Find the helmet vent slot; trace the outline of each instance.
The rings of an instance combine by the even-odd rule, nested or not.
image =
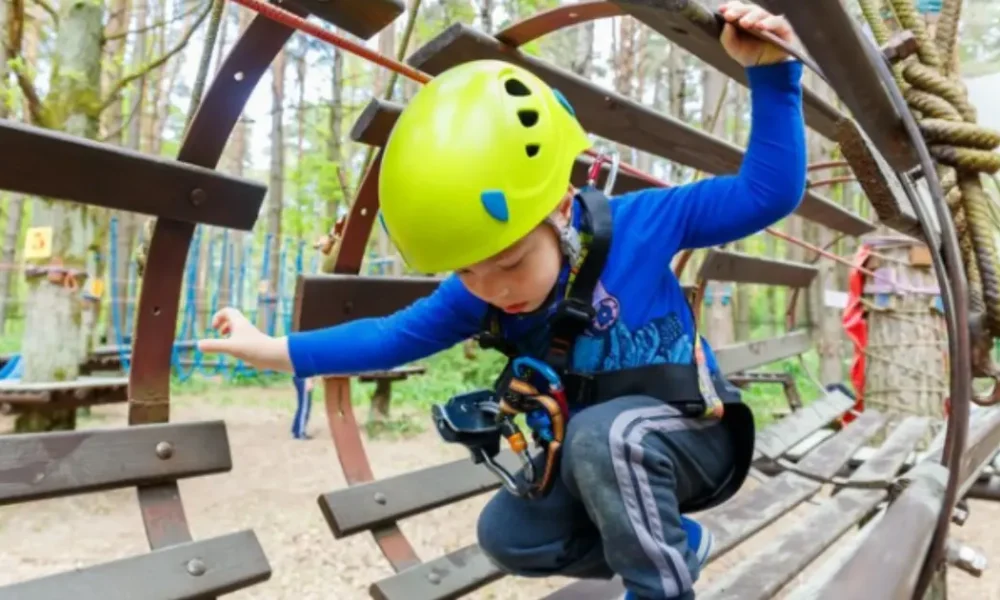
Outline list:
[[[535,126],[538,122],[539,118],[539,114],[536,110],[530,109],[526,109],[522,110],[519,110],[517,114],[520,121],[523,126],[529,128]]]
[[[539,153],[540,149],[540,144],[529,144],[525,146],[526,153],[529,158],[533,158]]]
[[[509,95],[522,97],[531,95],[530,89],[521,81],[515,78],[505,80],[504,85],[505,90]]]

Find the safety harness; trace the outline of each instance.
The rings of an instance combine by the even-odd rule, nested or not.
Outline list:
[[[723,407],[707,368],[700,338],[696,333],[694,360],[691,364],[658,364],[592,374],[572,371],[572,351],[577,338],[590,326],[596,314],[593,296],[611,247],[612,221],[608,197],[590,185],[576,195],[584,210],[580,252],[570,269],[565,291],[549,319],[549,344],[543,360],[521,355],[516,347],[503,337],[500,325],[501,311],[493,306],[488,309],[478,341],[482,348],[500,351],[510,359],[491,390],[480,390],[451,398],[446,404],[433,406],[432,412],[438,432],[446,441],[464,444],[470,451],[474,462],[484,464],[499,476],[507,489],[519,496],[537,499],[547,494],[554,479],[571,409],[585,407],[628,395],[647,395],[673,405],[685,418],[723,417]],[[523,413],[535,441],[544,451],[541,474],[528,453],[527,441],[514,420]],[[523,467],[519,478],[495,460],[503,436]],[[559,285],[553,288],[553,301]]]

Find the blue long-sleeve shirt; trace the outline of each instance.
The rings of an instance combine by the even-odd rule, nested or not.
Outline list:
[[[714,246],[746,237],[794,212],[805,191],[806,173],[805,131],[802,112],[801,63],[794,61],[748,68],[752,118],[749,142],[739,172],[672,188],[652,188],[610,198],[613,225],[612,245],[593,299],[597,314],[590,328],[578,338],[573,354],[573,370],[592,373],[665,362],[690,363],[693,350],[694,330],[692,317],[682,290],[669,265],[674,255],[682,249]],[[287,340],[295,374],[300,377],[389,369],[442,351],[480,332],[488,305],[471,294],[454,274],[446,278],[432,294],[389,316],[357,320],[329,328],[291,334]],[[503,316],[502,333],[526,354],[542,357],[547,346],[546,314]],[[710,369],[717,369],[710,348],[707,353]],[[580,223],[580,207],[575,206],[573,222]],[[566,268],[558,285],[565,286]]]

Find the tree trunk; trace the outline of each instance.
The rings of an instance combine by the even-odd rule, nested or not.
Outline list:
[[[81,204],[41,200],[33,210],[32,227],[52,228],[51,256],[31,260],[31,266],[49,269],[47,274],[29,277],[22,355],[24,363],[22,381],[27,382],[72,381],[78,377],[85,346],[81,324],[81,307],[76,291],[69,278],[60,278],[54,266],[81,272],[76,284],[84,284],[89,222],[86,208]],[[54,59],[59,67],[59,76],[52,79],[46,104],[49,114],[63,118],[58,123],[69,134],[93,138],[97,131],[97,121],[87,110],[91,99],[99,95],[104,8],[101,3],[72,3],[63,11],[56,40]],[[46,431],[75,428],[75,410],[65,409],[41,414],[28,412],[18,416],[16,431]]]
[[[328,126],[330,133],[327,145],[328,160],[335,165],[339,172],[347,179],[347,174],[343,161],[342,136],[343,103],[344,59],[343,52],[335,51],[333,55],[331,79],[331,101],[329,111],[329,122]],[[339,216],[339,207],[343,204],[349,203],[352,199],[333,194],[327,201],[326,219],[328,227],[332,227]]]
[[[481,0],[479,15],[482,31],[489,33],[493,33],[493,16],[494,4],[493,0]]]
[[[108,312],[105,322],[104,336],[108,344],[115,344],[116,332],[121,332],[123,339],[129,334],[124,329],[128,290],[128,266],[131,253],[131,244],[126,234],[127,222],[135,217],[126,211],[112,211],[110,216],[116,220],[116,238],[108,243],[116,243],[114,264],[109,256],[107,260],[105,295]],[[125,140],[125,132],[130,123],[129,119],[140,106],[134,101],[131,106],[123,100],[106,111],[105,127],[108,143],[122,145]],[[127,38],[123,36],[109,40],[105,45],[107,67],[105,80],[110,83],[119,79],[124,74],[123,63]],[[108,36],[120,36],[130,29],[129,0],[112,0],[106,29]],[[135,48],[142,48],[144,38],[144,0],[137,0],[136,19],[139,23],[136,36]]]
[[[15,281],[12,275],[16,261],[16,256],[23,218],[24,210],[24,198],[18,195],[9,195],[6,202],[7,211],[7,218],[0,261],[4,264],[0,272],[0,333],[6,332],[7,317],[17,309],[17,298]]]
[[[262,292],[263,309],[258,311],[263,320],[259,325],[265,332],[276,317],[276,303],[271,300],[276,298],[280,261],[282,214],[284,198],[284,143],[284,111],[286,60],[286,51],[282,50],[276,58],[272,68],[272,105],[270,169],[267,210],[267,232],[271,242],[271,249],[266,270],[266,285],[261,286]]]
[[[395,48],[396,26],[393,22],[379,33],[378,42],[379,52],[386,56],[395,56]],[[379,258],[388,258],[392,253],[392,247],[390,239],[382,226],[375,225],[374,229],[377,245],[377,254]],[[381,69],[377,72],[375,89],[380,96],[390,100],[386,95],[391,76],[387,70]],[[397,266],[394,260],[388,274],[398,275]]]
[[[734,340],[733,305],[731,301],[733,282],[709,281],[706,286],[707,316],[704,334],[711,344],[716,347],[731,344]],[[706,132],[715,136],[721,136],[725,128],[724,104],[727,87],[727,77],[715,69],[706,65],[702,72],[702,90],[701,125]]]

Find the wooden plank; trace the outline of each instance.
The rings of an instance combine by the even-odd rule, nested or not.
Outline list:
[[[853,406],[854,401],[849,397],[838,390],[828,391],[825,395],[758,433],[755,442],[755,460],[765,457],[780,457],[795,445],[832,422]]]
[[[763,600],[771,597],[830,546],[853,525],[857,523],[886,497],[887,490],[847,489],[825,501],[796,528],[781,535],[765,547],[715,581],[710,589],[703,594],[704,598],[714,600]],[[872,461],[864,464],[851,476],[851,480],[860,481],[893,477],[920,440],[930,424],[929,419],[921,417],[912,417],[903,421],[892,433]]]
[[[891,99],[888,91],[876,72],[871,56],[880,56],[877,50],[847,12],[840,0],[813,0],[807,3],[796,0],[767,0],[768,6],[776,13],[786,15],[806,49],[822,70],[832,86],[894,170],[908,171],[918,165],[918,158],[903,128],[900,114]]]
[[[140,425],[125,428],[43,433],[0,437],[0,505],[138,485],[172,481],[183,478],[229,471],[232,465],[225,424],[222,420],[212,422]]]
[[[814,221],[832,229],[853,236],[861,236],[874,230],[874,225],[835,203],[808,190],[794,213],[804,218]],[[376,98],[371,100],[357,120],[351,132],[352,139],[361,143],[379,147],[383,146],[402,109],[402,105]],[[624,171],[619,171],[613,193],[621,194],[654,187],[648,181]],[[587,156],[581,156],[576,159],[571,175],[571,182],[578,187],[586,183],[590,166],[594,160]],[[604,165],[598,178],[598,186],[603,187],[609,167]]]
[[[894,171],[874,147],[871,141],[854,120],[846,119],[837,125],[837,138],[844,156],[850,165],[859,183],[878,215],[880,222],[904,234],[924,240],[923,231],[912,205]],[[941,231],[926,188],[917,186],[917,196],[932,219],[932,228],[937,234]]]
[[[902,494],[894,501],[867,540],[830,579],[828,585],[811,597],[821,600],[841,600],[845,598],[912,598],[916,585],[916,581],[928,551],[944,496],[948,475],[947,469],[933,462],[922,462],[907,473],[908,484]]]
[[[84,390],[99,388],[116,388],[128,385],[128,377],[109,377],[85,376],[74,380],[65,381],[43,382],[0,381],[0,390],[16,392],[50,392]]]
[[[702,524],[713,532],[715,540],[710,560],[713,560],[726,553],[812,496],[821,489],[821,483],[790,472],[784,472],[750,491],[736,496],[723,505],[709,510],[698,517]],[[800,465],[804,470],[826,477],[832,477],[845,465],[857,448],[875,435],[885,425],[885,416],[873,411],[868,411],[818,447],[816,451],[805,458]]]
[[[256,221],[266,190],[266,185],[247,179],[233,177],[213,170],[33,126],[0,119],[0,189],[25,194],[139,213],[181,221],[213,225],[249,231]]]
[[[621,600],[626,590],[620,577],[617,576],[609,580],[581,580],[566,586],[543,597],[542,600]]]
[[[758,257],[738,252],[715,249],[709,249],[699,270],[698,279],[706,280],[786,286],[799,288],[809,286],[818,273],[818,267],[790,261]]]
[[[297,281],[293,322],[296,331],[312,330],[362,318],[388,315],[434,292],[442,279],[427,277],[404,277],[362,276],[346,274],[328,275],[300,275]]]
[[[715,15],[699,2],[691,0],[611,0],[637,19],[743,86],[749,86],[745,68],[731,58],[721,45],[719,38],[722,27]],[[835,136],[835,123],[845,116],[831,104],[811,89],[803,85],[803,106],[806,123],[824,137],[833,140]]]
[[[440,600],[458,598],[506,575],[492,563],[477,545],[470,545],[433,560],[418,565],[372,584],[369,591],[372,597],[378,600]]]
[[[727,375],[758,367],[799,355],[813,347],[807,330],[799,330],[793,332],[767,339],[743,342],[720,347],[713,350],[723,375]]]
[[[322,495],[318,499],[320,507],[335,537],[342,538],[471,497],[498,488],[501,481],[484,466],[475,464],[469,458],[451,462],[363,484],[352,486]],[[503,451],[495,459],[512,473],[520,468],[520,461],[510,451]]]
[[[143,555],[0,587],[0,600],[49,600],[69,598],[76,600],[173,600],[211,597],[235,591],[269,579],[272,572],[257,537],[252,531],[247,530],[206,540],[179,544]]]
[[[363,39],[369,39],[390,24],[405,11],[405,7],[402,0],[366,0],[362,3],[355,0],[293,0],[293,4],[301,6],[319,18]]]

